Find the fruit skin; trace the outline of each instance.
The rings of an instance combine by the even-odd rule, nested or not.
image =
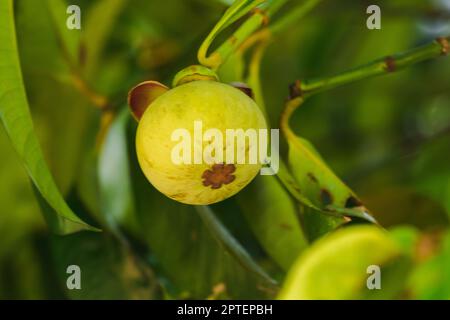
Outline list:
[[[222,132],[224,147],[226,143],[225,129],[253,129],[258,130],[267,128],[264,117],[255,102],[241,91],[223,83],[212,81],[194,81],[179,86],[166,92],[151,103],[140,120],[136,136],[136,146],[139,163],[146,177],[154,187],[171,199],[187,204],[198,205],[205,205],[215,203],[230,197],[238,192],[248,184],[259,172],[261,164],[241,164],[207,164],[203,160],[201,164],[174,164],[171,158],[172,150],[179,142],[170,139],[174,130],[182,128],[189,130],[194,146],[194,121],[203,121],[203,134],[207,129],[216,128]],[[226,183],[213,185],[214,180],[206,181],[213,173],[224,173]],[[202,140],[203,150],[209,142]],[[247,160],[249,150],[245,151]]]

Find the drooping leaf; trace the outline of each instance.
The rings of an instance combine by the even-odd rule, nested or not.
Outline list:
[[[388,299],[398,297],[405,283],[410,264],[409,257],[403,253],[398,245],[386,232],[375,226],[366,225],[344,228],[326,236],[314,244],[300,256],[290,271],[279,296],[280,299],[352,299],[377,298]],[[367,285],[369,278],[373,271],[368,271],[368,266],[376,266],[380,268],[381,290],[370,290]]]
[[[314,232],[310,232],[309,239],[314,238],[345,222],[346,217],[355,217],[373,223],[377,221],[370,215],[367,209],[358,198],[351,189],[346,186],[326,164],[320,155],[310,142],[297,136],[289,127],[289,118],[292,114],[303,102],[303,98],[299,95],[297,83],[291,87],[291,99],[288,100],[281,125],[288,144],[288,168],[295,180],[287,184],[286,179],[282,179],[283,183],[301,197],[296,197],[305,208],[305,217],[309,216],[314,220],[317,225]],[[320,212],[329,214],[331,216],[323,220],[320,216],[314,217],[310,216]]]
[[[289,149],[289,163],[291,171],[297,182],[301,192],[316,206],[323,209],[329,209],[338,213],[343,213],[344,215],[353,216],[374,222],[374,220],[351,189],[346,186],[324,162],[316,150],[312,147],[308,141],[298,137],[293,137],[288,139]]]
[[[288,270],[293,262],[306,245],[306,240],[300,223],[296,205],[292,201],[288,193],[274,176],[259,176],[238,194],[236,198],[251,229],[263,248],[276,262],[283,270]],[[240,89],[244,76],[245,62],[242,54],[238,52],[229,58],[219,70],[220,79],[225,82],[234,83]],[[261,57],[256,57],[258,61],[253,61],[247,78],[250,88],[244,87],[244,92],[255,100],[261,110],[265,114],[264,98],[261,91],[259,66]]]
[[[306,240],[300,223],[296,205],[291,199],[288,194],[275,177],[271,176],[259,176],[237,195],[238,202],[254,234],[268,254],[285,270],[288,270],[292,263],[306,246]]]
[[[301,215],[301,219],[306,238],[311,242],[327,233],[328,232],[342,225],[348,221],[345,216],[335,213],[325,212],[304,195],[297,182],[288,169],[285,163],[281,159],[279,171],[277,176],[280,182],[298,203],[299,212]]]
[[[133,150],[132,160],[133,166],[132,175],[137,217],[142,231],[140,237],[147,245],[151,253],[151,258],[159,276],[173,297],[205,299],[215,292],[217,288],[221,288],[220,294],[215,295],[221,298],[266,298],[274,295],[272,286],[268,286],[267,281],[245,268],[218,243],[199,216],[194,207],[178,203],[162,195],[152,187],[142,174]]]
[[[73,85],[72,66],[64,53],[63,40],[57,28],[66,28],[65,24],[54,24],[47,6],[54,1],[45,2],[41,5],[36,5],[35,1],[29,0],[16,1],[17,30],[20,59],[27,96],[38,137],[42,144],[43,152],[57,185],[64,196],[69,193],[77,176],[80,162],[86,151],[86,135],[92,122],[95,118],[97,111],[89,102]],[[75,37],[79,30],[71,30],[67,37]],[[62,17],[66,17],[65,8],[63,8]]]
[[[2,49],[0,53],[0,117],[14,147],[21,158],[33,182],[48,205],[56,214],[51,216],[56,232],[61,233],[71,232],[83,229],[93,229],[78,218],[68,206],[58,189],[43,157],[39,142],[35,134],[26,96],[19,62],[14,22],[13,1],[1,1],[0,8],[0,43],[2,43]]]
[[[42,228],[45,222],[41,216],[36,214],[39,209],[33,194],[27,173],[19,161],[17,161],[17,156],[2,126],[0,124],[0,149],[2,153],[0,161],[0,174],[1,178],[0,189],[0,232],[2,240],[0,244],[0,259],[9,252],[14,253],[17,249],[17,243],[28,234],[37,228]]]
[[[349,219],[345,218],[345,216],[336,216],[330,215],[301,204],[299,204],[298,207],[302,217],[302,224],[305,231],[305,235],[309,242],[313,242],[318,239],[325,235],[329,232],[338,228],[344,225],[349,222]]]
[[[215,215],[211,208],[207,206],[197,206],[196,209],[208,229],[211,233],[229,254],[233,256],[243,267],[257,275],[272,285],[277,285],[276,281],[271,278],[252,258],[248,252],[242,246],[232,235]]]

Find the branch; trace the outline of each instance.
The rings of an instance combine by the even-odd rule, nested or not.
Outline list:
[[[350,83],[360,80],[381,75],[392,73],[420,62],[448,55],[450,51],[450,37],[442,37],[428,44],[403,53],[396,54],[379,59],[367,64],[336,75],[329,77],[303,81],[297,81],[291,88],[291,98],[297,97],[301,96],[305,98],[317,93]]]

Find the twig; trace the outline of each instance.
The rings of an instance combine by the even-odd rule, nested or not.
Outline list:
[[[100,94],[93,90],[90,86],[78,72],[72,70],[71,78],[74,86],[80,93],[84,96],[96,107],[101,110],[106,111],[110,106],[110,104],[107,97]]]
[[[448,55],[450,51],[450,37],[441,37],[430,43],[403,53],[396,54],[379,59],[367,64],[336,75],[334,76],[303,81],[296,81],[291,91],[296,96],[301,96],[305,98],[317,93],[350,83],[360,80],[381,75],[392,73],[420,62]]]

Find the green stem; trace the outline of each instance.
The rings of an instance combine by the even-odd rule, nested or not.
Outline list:
[[[268,28],[264,28],[250,36],[239,46],[239,51],[243,54],[247,49],[251,47],[256,43],[260,42],[264,42],[268,43],[272,39],[274,34],[281,31],[292,23],[302,18],[314,8],[321,0],[307,0],[285,16],[281,18],[273,23],[269,24]],[[288,0],[279,0],[271,3],[269,7],[266,12],[267,18],[271,18]]]
[[[263,26],[268,23],[268,19],[280,9],[285,4],[286,0],[273,0],[267,7],[266,11],[261,9],[257,11],[256,7],[265,1],[256,0],[245,6],[244,5],[243,1],[236,1],[227,11],[205,40],[200,47],[197,55],[200,64],[204,65],[213,69],[219,68],[233,52],[234,52],[256,31]],[[242,17],[244,12],[246,13],[251,11],[252,9],[254,10],[253,14],[237,29],[233,35],[229,38],[212,53],[208,57],[208,51],[213,41],[222,30],[236,20],[236,17]]]
[[[263,42],[259,43],[252,54],[249,65],[249,73],[246,81],[253,91],[255,101],[263,113],[267,120],[267,111],[265,105],[261,83],[260,79],[261,63],[265,50],[267,47],[268,43],[263,41]]]
[[[297,81],[294,89],[298,94],[305,98],[317,93],[360,80],[381,75],[392,73],[420,62],[448,55],[450,50],[449,47],[450,37],[439,38],[430,43],[403,53],[399,53],[376,60],[367,64],[330,77],[321,78],[303,81]]]
[[[197,54],[199,62],[204,65],[209,67],[214,68],[221,64],[221,57],[214,53],[209,56],[207,56],[210,47],[212,43],[221,31],[227,27],[232,23],[242,16],[250,11],[262,2],[261,0],[256,0],[252,1],[246,0],[236,0],[231,7],[229,7],[221,18],[208,35],[201,45],[199,49]]]
[[[232,53],[237,50],[246,39],[252,35],[255,31],[266,23],[267,17],[263,11],[255,11],[253,15],[226,41],[219,47],[215,54],[220,57],[221,62],[225,61],[229,56]]]
[[[376,60],[363,66],[348,71],[329,78],[325,78],[302,82],[298,80],[290,87],[290,98],[287,102],[281,116],[280,127],[287,140],[292,141],[296,141],[296,136],[289,126],[289,121],[293,113],[304,103],[305,99],[313,94],[327,90],[342,85],[375,76],[391,73],[423,61],[447,55],[450,50],[450,37],[445,38],[439,38],[431,43],[415,49]],[[306,201],[299,191],[296,182],[289,174],[287,168],[280,166],[278,177],[292,195],[300,202],[311,208],[317,209]],[[321,211],[325,213],[334,214],[339,213],[344,215],[361,217],[376,223],[366,212],[360,212],[354,209],[342,208],[338,208],[329,206]]]

